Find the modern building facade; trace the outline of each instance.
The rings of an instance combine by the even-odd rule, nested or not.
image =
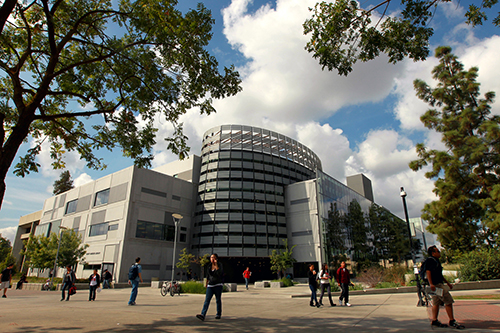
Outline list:
[[[85,262],[77,267],[78,276],[87,276],[94,268],[111,270],[118,282],[126,281],[128,269],[138,255],[142,260],[143,278],[146,282],[152,278],[171,279],[175,230],[172,214],[177,213],[183,216],[177,236],[177,259],[180,251],[186,248],[197,257],[209,253],[217,253],[224,264],[227,280],[238,282],[245,267],[250,265],[255,279],[271,279],[269,255],[275,250],[282,249],[286,239],[298,263],[294,270],[295,275],[301,275],[305,263],[322,263],[328,261],[332,253],[355,248],[354,234],[360,233],[346,225],[339,232],[338,249],[333,248],[331,224],[326,223],[334,207],[341,214],[348,214],[354,201],[363,214],[367,214],[373,203],[371,183],[365,176],[352,178],[355,184],[359,183],[363,186],[354,190],[323,173],[319,157],[307,147],[293,139],[275,132],[255,127],[238,125],[224,125],[207,130],[204,135],[201,158],[194,155],[185,160],[172,163],[150,170],[130,167],[46,200],[35,233],[47,235],[51,232],[59,232],[59,225],[78,231],[88,246]],[[371,242],[367,231],[366,242]]]

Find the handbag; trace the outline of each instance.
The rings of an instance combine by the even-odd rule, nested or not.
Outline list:
[[[69,295],[73,295],[76,294],[76,290],[77,290],[76,286],[72,286],[71,288],[70,286],[69,292],[68,290]]]

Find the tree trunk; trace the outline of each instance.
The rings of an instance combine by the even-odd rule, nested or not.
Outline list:
[[[4,0],[2,7],[0,9],[0,34],[1,34],[5,25],[17,2],[17,0]]]

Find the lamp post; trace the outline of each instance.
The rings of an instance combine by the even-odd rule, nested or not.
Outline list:
[[[61,241],[63,231],[68,229],[67,227],[63,226],[59,226],[60,232],[58,243],[58,247],[56,253],[55,261],[54,264],[53,273],[51,279],[50,284],[51,288],[53,284],[53,280],[56,273],[57,265],[58,253],[59,253]]]
[[[412,258],[413,265],[413,269],[415,276],[415,280],[417,284],[417,288],[418,301],[417,306],[424,306],[425,302],[424,303],[420,290],[421,292],[421,286],[418,274],[419,273],[416,264],[415,254],[413,250],[413,245],[411,233],[407,207],[406,200],[407,193],[405,192],[403,187],[401,187],[400,190],[400,195],[402,199],[404,209],[405,217],[407,224],[408,234],[410,247],[410,251]]]
[[[182,219],[184,217],[181,215],[176,213],[172,214],[175,226],[174,239],[173,258],[172,266],[171,285],[171,289],[173,286],[175,261],[176,251],[177,231],[178,225]]]

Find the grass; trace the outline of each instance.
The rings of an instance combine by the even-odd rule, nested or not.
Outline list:
[[[500,299],[500,295],[498,294],[493,294],[489,295],[466,295],[458,296],[454,295],[453,298],[456,299],[465,299],[463,300],[472,299]]]

